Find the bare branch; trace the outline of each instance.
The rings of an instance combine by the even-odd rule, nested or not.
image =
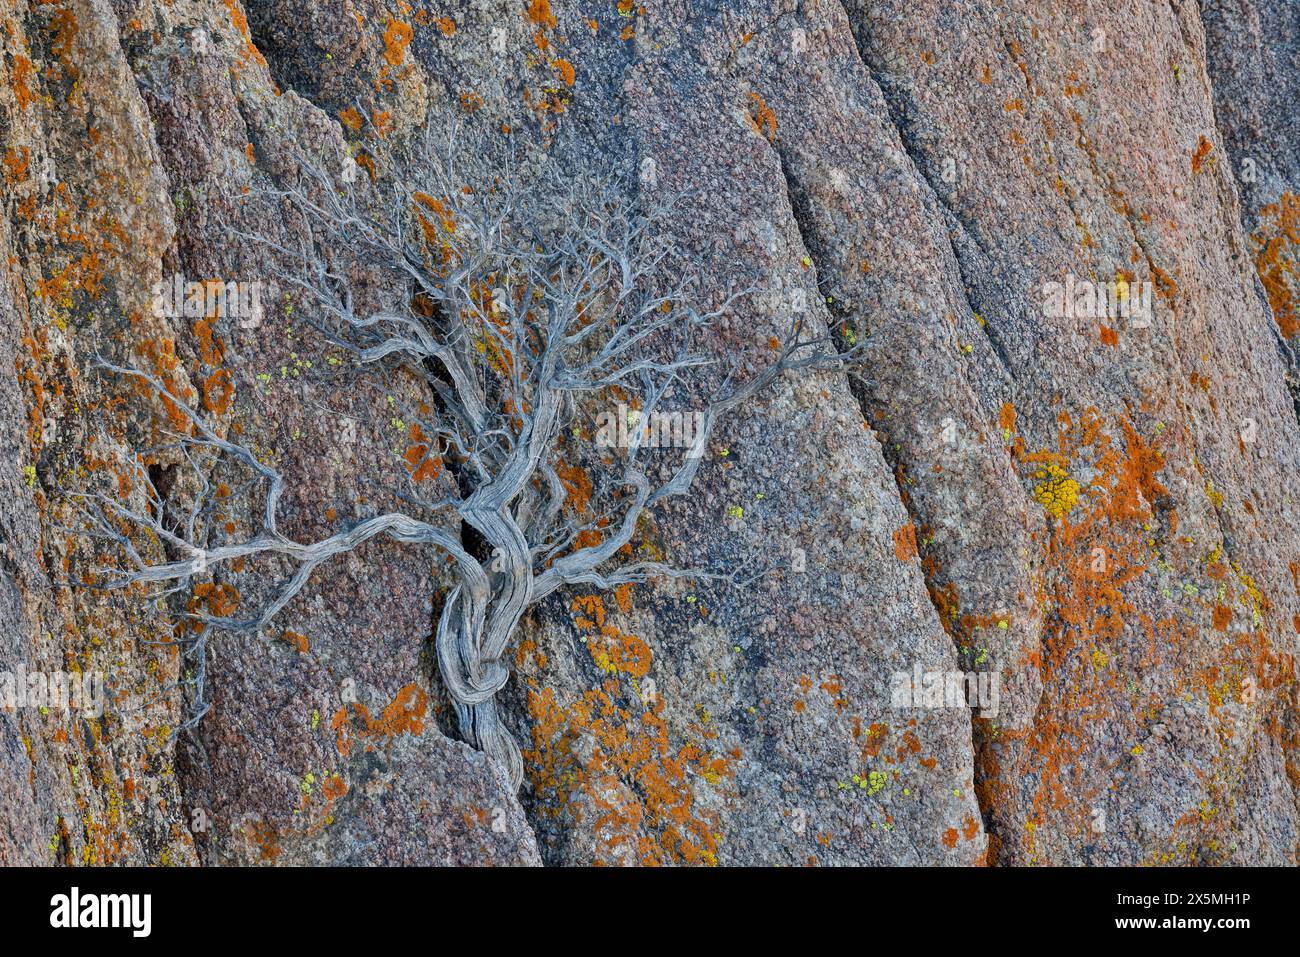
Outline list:
[[[236,560],[271,557],[293,569],[255,613],[245,618],[190,607],[184,614],[207,630],[257,631],[294,599],[321,565],[375,538],[430,545],[450,556],[456,583],[444,601],[435,637],[440,672],[458,713],[462,736],[500,761],[516,788],[523,774],[519,751],[496,712],[495,695],[509,678],[505,657],[525,611],[564,586],[585,585],[603,589],[673,577],[744,586],[759,574],[675,568],[662,562],[618,562],[646,516],[663,500],[689,492],[719,419],[793,370],[848,367],[861,352],[840,352],[828,336],[806,337],[802,321],[794,320],[772,363],[740,382],[740,368],[699,345],[757,291],[753,286],[730,291],[710,309],[698,303],[699,274],[674,267],[665,222],[674,211],[674,199],[636,206],[624,184],[561,172],[554,164],[515,154],[497,160],[503,175],[465,175],[454,140],[430,169],[428,182],[380,214],[303,157],[304,180],[296,187],[261,191],[256,198],[284,205],[306,225],[298,247],[257,234],[234,234],[265,249],[280,281],[304,298],[324,341],[349,352],[361,372],[402,369],[427,382],[435,411],[413,418],[426,442],[410,472],[450,470],[458,492],[426,503],[415,490],[404,497],[430,512],[431,521],[394,511],[362,520],[315,542],[300,542],[280,533],[276,519],[285,479],[248,448],[223,438],[156,376],[97,357],[97,369],[142,384],[181,413],[192,427],[166,447],[190,472],[193,499],[173,524],[150,482],[152,514],[93,492],[75,497],[83,534],[119,547],[123,565],[104,571],[99,588],[162,583],[184,592]],[[605,462],[598,480],[610,507],[598,517],[572,501],[560,452],[582,408],[620,398],[640,415],[622,456]],[[256,532],[242,539],[207,543],[214,491],[207,475],[217,460],[243,466],[264,489]],[[677,460],[657,453],[640,423],[654,420],[673,398],[701,390],[706,377],[721,378]],[[371,312],[360,312],[349,266],[359,264],[388,276],[404,291],[401,298]],[[490,558],[473,555],[446,527],[474,527],[490,549]],[[121,525],[155,538],[172,557],[150,561]],[[204,670],[196,674],[200,704]]]

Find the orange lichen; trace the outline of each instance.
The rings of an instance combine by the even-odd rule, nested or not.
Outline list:
[[[1160,557],[1158,574],[1169,574],[1169,563],[1161,557],[1159,537],[1173,534],[1176,522],[1161,475],[1165,458],[1124,414],[1108,429],[1102,415],[1091,408],[1078,417],[1061,412],[1058,450],[1024,456],[1033,469],[1050,464],[1082,478],[1075,507],[1047,529],[1044,575],[1037,598],[1046,628],[1040,650],[1026,656],[1042,675],[1043,689],[1031,730],[1000,728],[980,746],[977,792],[982,809],[1002,819],[1002,854],[1012,847],[1013,860],[1034,863],[1043,859],[1037,840],[1049,836],[1055,855],[1065,841],[1076,845],[1095,840],[1091,811],[1114,784],[1109,772],[1142,756],[1141,742],[1164,706],[1164,697],[1144,695],[1133,675],[1141,674],[1178,645],[1177,659],[1203,641],[1197,632],[1210,623],[1228,637],[1216,641],[1216,659],[1175,673],[1172,693],[1187,700],[1199,693],[1213,714],[1221,703],[1240,694],[1243,676],[1251,676],[1262,691],[1285,679],[1267,679],[1264,662],[1274,660],[1262,632],[1227,631],[1233,619],[1226,602],[1199,599],[1195,587],[1187,583],[1176,597],[1201,609],[1203,625],[1178,613],[1155,618],[1144,579]],[[1265,601],[1244,571],[1212,568],[1206,577],[1227,581],[1232,570],[1241,584],[1242,602],[1258,618]],[[1098,740],[1127,741],[1111,755],[1097,755]],[[1196,816],[1175,826],[1215,828]],[[1199,846],[1212,849],[1217,838],[1208,832]],[[1294,674],[1284,665],[1277,672]],[[1166,599],[1178,600],[1165,588]]]
[[[1000,409],[999,416],[999,427],[1003,432],[1005,437],[1009,440],[1010,434],[1014,432],[1016,428],[1017,416],[1014,406],[1009,402],[1003,402]]]
[[[531,656],[535,666],[539,669],[545,669],[549,662],[548,656],[538,648],[536,640],[530,638],[525,638],[520,643],[515,653],[516,668],[523,669]]]
[[[629,582],[615,588],[614,592],[616,603],[622,613],[627,614],[631,612],[631,592],[635,585]]]
[[[777,127],[777,121],[775,113],[767,104],[761,95],[756,92],[751,92],[750,97],[754,105],[754,113],[748,117],[750,124],[756,133],[770,140],[774,137]]]
[[[426,244],[435,266],[444,266],[450,262],[452,255],[452,249],[448,236],[456,230],[456,220],[449,201],[434,197],[426,193],[417,191],[412,195],[417,207],[415,211]],[[425,211],[432,212],[433,218],[425,215]]]
[[[412,423],[409,430],[410,445],[405,453],[404,458],[408,471],[415,482],[419,482],[434,478],[440,474],[443,466],[440,456],[433,451],[432,442],[417,423]]]
[[[413,37],[413,28],[408,24],[390,17],[384,33],[384,58],[390,66],[399,66],[404,62],[405,52]]]
[[[176,402],[183,397],[179,379],[181,367],[180,361],[175,352],[175,343],[170,339],[147,340],[140,345],[139,351],[147,361],[147,367],[162,384],[166,391],[159,398],[168,416],[171,425],[176,431],[187,433],[193,427],[188,417]],[[149,388],[142,383],[137,387],[147,394],[151,394]]]
[[[337,774],[327,776],[322,783],[322,792],[327,801],[333,802],[342,797],[348,792],[348,786],[342,777]]]
[[[355,702],[339,707],[331,720],[330,729],[336,733],[336,748],[340,756],[348,757],[358,740],[367,741],[367,750],[373,750],[379,745],[389,743],[400,734],[408,734],[417,738],[423,734],[428,706],[428,695],[414,682],[399,690],[392,703],[386,706],[378,718],[372,717],[367,707]]]
[[[556,18],[552,10],[549,0],[530,0],[526,14],[529,20],[543,28],[554,29],[557,24]]]
[[[564,83],[568,86],[572,87],[575,83],[576,75],[574,66],[566,59],[560,58],[555,61],[554,66]]]
[[[578,466],[571,466],[562,462],[556,465],[556,472],[566,492],[564,507],[567,513],[574,516],[580,516],[589,513],[592,504],[593,484],[585,470]]]
[[[570,607],[572,612],[581,612],[581,616],[574,619],[579,628],[586,630],[597,629],[604,626],[606,618],[606,609],[602,598],[598,595],[591,594],[578,596],[573,599]]]
[[[910,522],[893,533],[893,537],[896,557],[901,561],[908,561],[917,557],[918,551],[916,528],[914,523]]]
[[[363,118],[359,111],[351,106],[339,112],[340,120],[348,129],[355,133],[361,130],[363,123]]]
[[[203,582],[195,585],[187,607],[191,615],[204,615],[220,618],[231,617],[238,608],[241,600],[240,594],[234,586],[228,583]],[[206,627],[202,621],[189,621],[189,631],[200,632]]]
[[[24,147],[7,150],[3,161],[4,177],[6,184],[12,187],[26,180],[28,176],[30,154],[28,148]]]
[[[1297,290],[1300,286],[1300,196],[1286,191],[1277,203],[1266,205],[1260,211],[1260,227],[1251,235],[1256,248],[1255,260],[1256,269],[1264,289],[1274,318],[1283,336],[1289,339],[1300,334],[1300,314],[1297,310]]]
[[[601,629],[598,635],[588,641],[588,648],[597,666],[607,673],[624,673],[636,678],[643,678],[649,673],[652,657],[649,646],[636,635],[625,633],[610,624]]]
[[[1193,153],[1191,160],[1191,170],[1193,174],[1199,174],[1204,166],[1209,155],[1213,149],[1213,145],[1208,138],[1203,135],[1199,138],[1197,146]]]
[[[731,757],[710,752],[705,743],[716,736],[703,709],[697,711],[702,723],[690,723],[688,741],[673,743],[664,704],[645,675],[651,652],[638,638],[623,635],[612,622],[601,595],[587,594],[573,598],[571,612],[595,659],[608,655],[613,666],[601,683],[567,704],[529,675],[530,746],[524,749],[525,770],[537,799],[536,809],[539,819],[566,819],[569,827],[581,824],[594,834],[596,865],[668,865],[672,863],[718,863],[720,821],[716,811],[702,809],[696,800],[703,787],[719,788],[735,774],[731,763],[741,758],[740,748],[731,748]],[[527,641],[516,655],[516,665],[524,669],[530,652],[538,668],[546,668],[546,659]],[[633,642],[612,650],[611,642]],[[630,604],[616,597],[621,612]]]
[[[56,7],[49,25],[49,29],[53,35],[51,45],[51,51],[64,67],[68,75],[75,77],[76,73],[72,63],[72,51],[80,28],[73,11],[65,7]]]
[[[234,386],[230,371],[226,369],[219,369],[203,381],[203,405],[210,411],[218,415],[224,415],[229,409],[234,393]]]
[[[715,786],[733,773],[728,758],[712,755],[696,742],[672,747],[662,699],[626,706],[619,705],[617,683],[611,679],[601,688],[589,690],[570,707],[561,707],[552,689],[530,689],[528,696],[532,746],[524,751],[527,772],[539,800],[538,813],[551,817],[566,817],[576,824],[589,808],[598,815],[590,825],[598,837],[596,864],[716,864],[720,837],[718,815],[697,807],[694,781],[701,780]]]
[[[25,110],[35,99],[30,87],[30,81],[32,74],[32,63],[26,56],[19,54],[14,56],[11,68],[11,86],[14,91],[17,104],[19,110]]]
[[[211,322],[206,319],[198,319],[193,326],[193,330],[198,346],[200,359],[204,363],[211,366],[219,366],[224,359],[224,347],[220,339],[214,334]]]
[[[257,48],[253,41],[246,16],[238,0],[224,0],[232,23],[242,40],[243,44],[237,66],[242,69],[251,63],[255,63],[264,69],[267,68],[266,60]]]
[[[249,838],[259,849],[261,860],[272,864],[281,855],[278,831],[271,825],[260,820],[249,825]]]

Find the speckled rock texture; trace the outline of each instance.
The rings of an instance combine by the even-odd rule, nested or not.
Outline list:
[[[1300,132],[1300,11],[1287,0],[798,0],[398,3],[375,0],[59,0],[4,9],[0,349],[0,671],[103,673],[110,688],[105,713],[0,707],[0,864],[785,865],[1294,864],[1300,843],[1296,651],[1300,638]],[[171,411],[91,370],[95,353],[136,364],[202,397],[216,427],[266,455],[290,480],[281,512],[286,533],[308,539],[400,503],[388,408],[428,398],[415,378],[369,383],[329,376],[306,299],[270,281],[288,262],[249,234],[295,249],[314,241],[310,225],[274,199],[316,167],[358,182],[369,203],[404,202],[428,160],[425,134],[457,127],[528,139],[574,169],[606,169],[641,191],[689,191],[667,230],[716,295],[731,283],[760,284],[713,333],[712,347],[759,369],[792,310],[867,354],[854,371],[794,373],[719,424],[691,495],[657,510],[639,545],[684,568],[763,559],[773,570],[744,588],[666,580],[606,594],[571,588],[538,606],[518,634],[500,707],[524,753],[525,781],[517,796],[493,761],[461,742],[429,643],[449,583],[434,551],[378,541],[333,562],[259,635],[210,635],[204,679],[212,707],[193,728],[173,685],[195,666],[175,651],[173,604],[86,587],[68,491],[106,476],[137,506],[142,492],[113,471],[117,439],[157,440]],[[269,283],[255,318],[218,322],[154,315],[153,287],[176,276]],[[898,702],[899,674],[981,674],[1000,691],[994,709]],[[256,601],[281,569],[250,564],[183,602]],[[650,665],[634,676],[606,666],[592,638],[613,633],[643,646]],[[1052,283],[1111,292],[1111,311],[1049,308]],[[378,304],[392,283],[361,265],[352,280]],[[218,522],[246,522],[253,501],[234,488]],[[183,497],[190,475],[158,468],[155,480]]]

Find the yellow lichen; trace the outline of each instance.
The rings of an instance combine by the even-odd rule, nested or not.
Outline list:
[[[1078,499],[1080,491],[1079,483],[1075,480],[1060,466],[1052,463],[1046,463],[1043,468],[1034,473],[1034,477],[1041,480],[1035,487],[1033,496],[1048,514],[1059,520],[1064,518],[1074,507]]]

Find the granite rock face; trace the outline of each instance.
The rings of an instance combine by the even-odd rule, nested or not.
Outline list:
[[[1295,653],[1300,637],[1300,271],[1300,150],[1294,117],[1300,78],[1300,16],[1286,0],[1040,2],[943,0],[384,4],[371,0],[57,0],[4,13],[4,271],[0,344],[0,671],[105,676],[104,714],[30,704],[0,712],[0,862],[92,864],[1291,864],[1300,846]],[[607,170],[638,191],[688,192],[667,230],[717,299],[732,284],[757,284],[709,345],[757,370],[792,312],[867,353],[855,371],[794,373],[719,424],[691,496],[658,510],[637,545],[683,568],[760,560],[773,570],[745,588],[666,580],[609,594],[571,589],[542,603],[520,629],[500,703],[526,761],[517,796],[491,760],[461,742],[429,645],[449,582],[434,551],[378,541],[325,566],[261,634],[209,636],[203,678],[211,708],[196,725],[174,685],[197,668],[173,643],[176,607],[256,602],[282,568],[251,563],[168,601],[86,587],[72,490],[107,480],[125,501],[145,506],[122,452],[160,442],[172,412],[90,368],[95,354],[134,363],[199,398],[221,433],[251,445],[290,480],[281,512],[286,534],[311,539],[401,502],[390,409],[428,399],[423,382],[332,377],[306,300],[280,279],[313,229],[275,197],[323,169],[377,205],[408,200],[428,162],[427,144],[466,127],[529,140],[572,169]],[[214,321],[154,309],[155,285],[175,278],[265,283],[259,309]],[[981,708],[900,700],[898,684],[929,674],[983,676]],[[181,502],[200,478],[163,456],[151,476]],[[638,648],[637,669],[613,669],[597,648],[610,634]],[[391,280],[359,263],[352,281],[376,305],[394,293]],[[242,528],[257,503],[236,487],[216,521]],[[593,450],[575,436],[563,452],[578,467]]]

